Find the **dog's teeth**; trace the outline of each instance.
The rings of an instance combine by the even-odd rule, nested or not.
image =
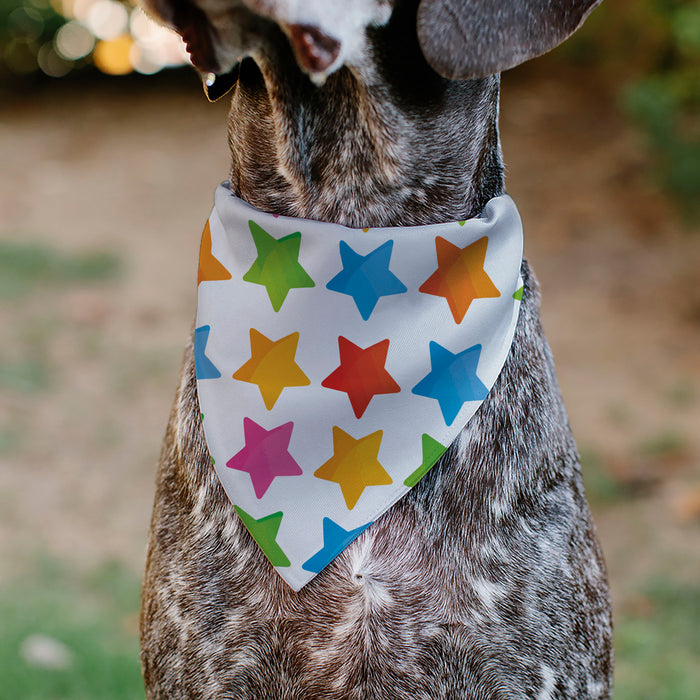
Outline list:
[[[211,72],[207,74],[205,82],[207,86],[208,87],[212,87],[214,84],[216,80],[216,75]]]

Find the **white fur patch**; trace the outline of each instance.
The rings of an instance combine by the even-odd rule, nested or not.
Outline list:
[[[551,700],[553,691],[555,690],[556,676],[554,670],[550,667],[542,663],[539,668],[543,678],[543,685],[537,697],[537,700]]]
[[[388,21],[391,13],[391,7],[389,3],[372,0],[345,0],[341,2],[325,0],[243,0],[249,9],[278,23],[287,34],[289,25],[311,25],[324,34],[340,42],[341,46],[338,57],[324,73],[315,75],[314,79],[319,83],[343,65],[358,65],[364,61],[365,31],[367,27],[382,25]]]

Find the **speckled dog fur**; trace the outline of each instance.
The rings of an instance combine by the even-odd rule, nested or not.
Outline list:
[[[539,292],[531,269],[523,262],[524,296],[512,349],[494,388],[462,433],[423,480],[297,594],[273,570],[232,509],[211,465],[199,417],[192,344],[188,349],[161,456],[144,585],[141,625],[143,671],[148,698],[387,700],[601,699],[610,697],[612,665],[610,607],[604,565],[582,487],[579,461],[539,318]],[[232,162],[230,177],[234,193],[264,211],[357,226],[426,224],[472,217],[505,189],[497,126],[499,79],[495,75],[461,81],[441,77],[426,63],[431,40],[416,37],[416,0],[312,0],[285,3],[280,0],[149,0],[150,10],[179,29],[198,53],[191,26],[206,27],[212,50],[200,59],[200,69],[226,72],[244,55],[234,92],[229,127]],[[353,18],[335,34],[343,46],[337,67],[311,82],[299,66],[286,32],[300,6],[324,32],[332,34],[333,10],[342,1]],[[495,0],[422,0],[441,6],[482,5],[484,14],[493,10]],[[489,52],[477,44],[467,47],[463,30],[455,42],[479,59]],[[525,0],[501,5],[526,6],[533,17],[546,0]],[[439,64],[441,74],[460,78],[465,70]],[[561,0],[554,5],[594,5],[592,1]],[[538,31],[559,20],[542,18]]]

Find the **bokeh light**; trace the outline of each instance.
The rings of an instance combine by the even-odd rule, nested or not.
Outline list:
[[[37,57],[39,46],[35,40],[25,36],[11,39],[5,47],[3,53],[3,58],[11,72],[21,75],[30,74],[38,68]]]
[[[19,7],[11,12],[9,19],[9,26],[28,37],[37,38],[41,33],[43,26],[43,20],[41,15],[35,7],[29,6],[24,7]]]
[[[51,77],[61,77],[76,69],[92,65],[102,72],[111,75],[123,75],[133,72],[153,74],[167,67],[181,66],[189,62],[183,41],[175,33],[157,24],[140,9],[119,0],[1,0],[0,5],[0,75],[4,69],[18,75],[27,75],[39,70]]]
[[[37,55],[37,62],[42,71],[47,75],[53,77],[62,77],[68,74],[72,68],[71,62],[64,59],[56,50],[54,46],[50,43],[45,43],[40,48]]]
[[[157,24],[151,19],[139,8],[135,8],[130,14],[130,32],[135,41],[131,54],[132,65],[136,71],[146,74],[152,74],[166,67],[172,67],[185,64],[189,61],[184,43],[177,34]]]
[[[115,40],[120,37],[126,32],[129,22],[129,14],[125,6],[114,0],[95,0],[89,7],[85,19],[85,23],[88,29],[99,39],[108,41]]]
[[[76,21],[69,21],[60,28],[55,36],[54,43],[56,49],[61,56],[67,60],[74,61],[85,57],[93,50],[95,43],[95,38],[88,28]]]
[[[133,39],[128,35],[122,35],[112,39],[98,41],[93,52],[93,59],[96,67],[104,73],[111,75],[124,75],[132,72],[133,68],[130,58],[130,53],[133,43]]]

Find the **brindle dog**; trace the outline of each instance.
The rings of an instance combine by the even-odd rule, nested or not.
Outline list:
[[[141,625],[143,670],[148,698],[349,699],[589,699],[610,697],[612,667],[610,606],[604,565],[583,490],[578,457],[540,321],[538,286],[527,264],[523,262],[524,296],[511,353],[491,393],[455,442],[423,480],[297,594],[273,570],[236,515],[211,466],[200,422],[191,342],[162,450],[144,586]],[[263,211],[360,227],[427,224],[476,217],[489,199],[505,192],[497,123],[499,72],[550,49],[578,27],[598,0],[276,0],[146,0],[150,10],[185,37],[195,65],[208,79],[211,97],[235,85],[229,122],[232,192]]]

